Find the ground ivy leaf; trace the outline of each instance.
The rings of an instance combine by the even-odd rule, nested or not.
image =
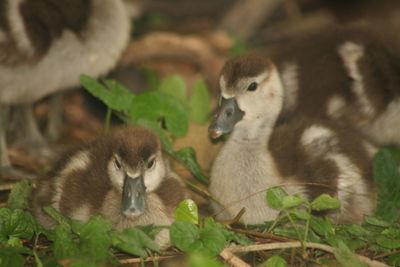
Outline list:
[[[37,225],[34,219],[31,214],[25,211],[19,209],[11,210],[7,208],[0,208],[0,242],[7,242],[9,238],[31,239],[37,227]]]
[[[292,210],[291,209],[290,214],[292,214],[296,217],[301,220],[309,220],[311,218],[311,214],[305,210],[295,209],[296,210]]]
[[[168,76],[161,80],[161,82],[159,86],[159,90],[164,93],[168,95],[172,96],[180,101],[181,101],[185,106],[187,102],[186,91],[186,87],[185,82],[180,75],[172,75]]]
[[[182,251],[186,252],[190,252],[192,247],[196,241],[199,237],[199,229],[196,225],[183,221],[176,221],[171,225],[170,230],[170,239],[172,244]]]
[[[60,224],[55,227],[54,231],[53,242],[53,248],[54,256],[59,260],[76,257],[80,253],[77,241],[76,240],[77,237],[73,235],[69,227],[61,224]]]
[[[60,224],[64,225],[66,228],[70,228],[71,226],[71,221],[70,219],[65,217],[53,207],[52,206],[48,206],[43,208],[46,213],[56,221]]]
[[[112,232],[112,242],[115,247],[123,251],[143,258],[147,256],[146,248],[153,251],[160,252],[160,248],[157,243],[144,232],[138,228],[128,228],[118,232]]]
[[[185,147],[174,153],[173,156],[178,160],[182,162],[191,172],[196,178],[198,180],[203,183],[203,184],[208,185],[209,181],[207,177],[204,175],[198,162],[197,161],[195,152],[193,148],[191,147]]]
[[[400,217],[400,196],[398,193],[400,190],[400,175],[397,163],[395,159],[390,150],[385,148],[380,150],[374,157],[373,168],[374,172],[373,176],[375,181],[378,186],[378,198],[376,212],[375,212],[377,216],[385,220],[392,221]]]
[[[369,224],[374,226],[383,227],[387,227],[391,226],[391,224],[385,221],[375,217],[371,216],[365,216],[364,219],[364,223]]]
[[[340,203],[338,199],[334,198],[327,194],[322,194],[319,196],[311,202],[311,208],[316,211],[319,211],[333,209],[339,209],[340,207]]]
[[[210,98],[208,89],[204,81],[203,80],[199,80],[194,83],[192,90],[192,95],[189,103],[190,109],[190,119],[196,123],[205,123],[208,121],[210,113]]]
[[[266,267],[286,267],[287,265],[286,260],[281,257],[277,255],[274,255],[267,260],[264,265]]]
[[[86,223],[82,225],[79,235],[81,240],[80,245],[80,251],[81,255],[93,262],[98,266],[103,264],[109,259],[109,255],[108,251],[111,244],[110,232],[112,228],[112,223],[100,216],[94,216]]]
[[[198,224],[198,209],[197,205],[194,201],[190,199],[186,199],[186,200],[181,201],[175,210],[175,221],[184,221],[195,224]]]
[[[7,207],[11,209],[26,209],[29,207],[28,200],[32,190],[32,186],[30,181],[27,179],[23,179],[23,180],[15,184],[12,189],[9,195],[7,203]]]
[[[367,236],[371,233],[369,231],[364,228],[360,225],[356,224],[351,224],[346,227],[346,231],[353,236],[360,238],[363,237]]]
[[[334,254],[339,263],[343,266],[362,267],[367,267],[368,265],[360,261],[354,253],[348,248],[344,242],[340,241],[338,243],[338,247],[339,248],[335,249]]]
[[[207,227],[203,227],[205,228],[200,229],[200,240],[199,240],[202,244],[200,251],[206,255],[212,256],[216,256],[217,255],[224,249],[225,245],[226,242],[225,237],[221,231],[217,228]]]
[[[118,105],[116,109],[113,105],[112,109],[123,112],[127,112],[132,104],[132,102],[135,96],[134,95],[131,91],[122,84],[114,80],[106,80],[104,81],[105,85],[110,89],[111,95],[115,98],[114,102]]]
[[[188,266],[191,267],[206,267],[204,266],[211,267],[223,267],[224,265],[216,260],[214,257],[207,256],[200,253],[193,253],[189,255]]]
[[[152,121],[164,121],[167,129],[172,135],[178,137],[186,135],[188,128],[188,117],[186,109],[180,101],[169,95],[158,91],[152,91],[150,92],[145,92],[138,95],[133,99],[133,102],[128,112],[128,114],[133,120],[144,119]]]
[[[272,187],[274,188],[269,188],[266,193],[266,199],[268,206],[269,206],[274,209],[282,209],[283,207],[283,200],[288,194],[280,187]]]
[[[296,194],[294,195],[289,195],[284,197],[282,201],[282,208],[284,209],[288,209],[296,207],[306,202],[306,200],[302,197],[300,195],[296,195]]]
[[[399,239],[395,239],[385,235],[380,235],[376,237],[376,240],[377,244],[385,248],[390,249],[395,249],[400,248],[400,241]]]
[[[83,87],[88,91],[94,96],[98,98],[103,102],[110,108],[114,110],[122,112],[127,110],[132,104],[134,97],[132,93],[128,94],[125,88],[121,85],[115,86],[118,84],[109,81],[108,84],[113,86],[112,89],[107,88],[107,87],[99,82],[95,79],[89,76],[85,75],[80,75],[80,81]]]
[[[209,217],[204,219],[204,227],[208,227],[218,229],[224,236],[226,241],[229,242],[235,242],[242,245],[246,245],[251,244],[251,241],[245,235],[237,233],[234,232],[229,230],[223,225],[219,223],[214,221],[213,218]]]
[[[3,267],[20,267],[25,266],[25,260],[23,256],[22,257],[21,252],[18,248],[8,247],[0,247],[0,266]]]
[[[325,218],[323,218],[312,216],[310,220],[310,225],[313,230],[319,235],[326,237],[335,233],[334,227],[333,226],[329,220]]]

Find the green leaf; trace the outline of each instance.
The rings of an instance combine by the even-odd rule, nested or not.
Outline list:
[[[306,202],[306,200],[302,197],[299,195],[295,195],[297,194],[293,195],[285,196],[282,201],[282,208],[284,209],[288,209],[296,207]]]
[[[166,129],[174,136],[178,137],[186,135],[188,128],[188,117],[186,109],[180,101],[173,97],[164,93],[157,91],[150,92],[145,92],[135,97],[131,106],[128,111],[128,114],[134,122],[135,120],[142,119],[158,122],[165,122]]]
[[[340,204],[339,200],[336,199],[327,194],[322,194],[311,202],[311,206],[312,210],[319,211],[333,209],[338,209],[340,208]]]
[[[266,261],[264,266],[267,267],[286,267],[287,265],[286,260],[281,257],[277,255],[275,255],[271,257]]]
[[[199,80],[195,82],[195,83],[192,90],[192,95],[189,103],[190,109],[190,119],[196,123],[202,124],[200,123],[205,123],[208,121],[210,113],[210,98],[207,86],[203,80]]]
[[[25,266],[25,260],[23,256],[21,254],[19,249],[10,247],[0,247],[0,267],[21,267]]]
[[[7,203],[7,207],[11,209],[28,209],[29,206],[28,201],[30,195],[32,190],[32,187],[31,182],[27,179],[23,179],[23,180],[15,184],[12,189],[9,195]]]
[[[195,224],[198,224],[198,218],[199,220],[198,212],[198,208],[196,204],[193,200],[189,199],[180,202],[178,206],[175,210],[175,221],[183,221]]]
[[[195,225],[188,222],[182,221],[176,221],[171,225],[170,230],[170,239],[172,244],[182,251],[187,252],[188,252],[192,251],[192,247],[196,241],[199,237],[200,232],[199,228]]]
[[[172,75],[164,78],[161,82],[159,88],[160,91],[168,95],[172,96],[180,101],[185,105],[187,103],[186,94],[186,87],[185,82],[180,75]]]
[[[211,267],[223,267],[224,265],[216,260],[214,257],[206,256],[200,253],[193,253],[189,255],[188,266],[191,267],[206,267],[204,266]]]
[[[346,227],[346,231],[351,235],[358,238],[369,236],[370,232],[364,228],[360,225],[356,224],[351,224]]]
[[[173,154],[174,157],[185,165],[192,173],[196,178],[198,180],[203,183],[203,184],[208,185],[209,181],[208,179],[203,173],[200,166],[197,161],[194,149],[191,147],[186,147],[181,149]]]
[[[71,221],[70,219],[65,217],[53,207],[52,206],[48,206],[43,208],[46,213],[56,221],[60,224],[61,224],[67,228],[67,229],[71,227]]]
[[[112,224],[107,220],[100,216],[94,216],[85,224],[79,229],[79,235],[81,240],[80,245],[80,251],[81,257],[84,257],[92,262],[97,266],[99,266],[103,264],[109,259],[109,255],[108,251],[111,244],[110,232],[112,228]]]
[[[361,267],[365,267],[369,266],[359,260],[355,254],[348,248],[344,242],[340,241],[338,243],[338,247],[339,248],[335,249],[334,254],[339,263],[343,266]]]
[[[252,243],[246,236],[232,231],[227,229],[224,225],[214,221],[213,218],[209,217],[204,219],[204,223],[205,227],[208,227],[218,229],[224,236],[226,241],[229,242],[235,242],[241,245],[247,245]]]
[[[290,211],[290,214],[292,214],[297,218],[301,220],[309,220],[311,218],[311,214],[308,212],[304,210],[297,209],[295,210]]]
[[[376,212],[376,216],[388,221],[394,221],[400,217],[400,174],[398,170],[398,165],[395,158],[393,155],[394,152],[388,149],[381,149],[376,155],[373,162],[374,178],[375,181],[378,186],[378,198]]]
[[[0,208],[0,243],[7,242],[10,238],[31,239],[34,233],[37,228],[37,225],[34,219],[30,213],[24,211],[19,209],[11,210],[7,208]]]
[[[310,220],[310,225],[313,230],[319,235],[326,237],[335,233],[334,227],[333,226],[329,220],[325,218],[323,218],[312,216]]]
[[[267,203],[271,208],[276,209],[282,209],[283,207],[283,200],[288,194],[280,187],[272,187],[274,188],[269,188],[266,193],[266,199]]]
[[[143,258],[149,255],[145,249],[149,249],[153,251],[159,252],[160,249],[157,243],[144,232],[138,228],[129,228],[119,232],[112,232],[112,240],[113,246],[127,253],[138,256]]]
[[[95,79],[89,76],[81,74],[80,81],[83,87],[88,91],[94,96],[98,98],[103,102],[110,108],[114,110],[122,112],[122,111],[126,112],[130,107],[135,96],[127,89],[122,85],[114,81],[105,81],[106,85],[111,87],[107,87],[99,82]]]
[[[54,256],[59,260],[76,257],[80,253],[77,241],[76,240],[76,236],[72,234],[70,227],[67,226],[62,224],[60,224],[55,227],[54,232],[54,236],[52,237],[53,245],[52,244]]]
[[[382,227],[390,227],[391,225],[390,223],[375,217],[371,216],[365,216],[364,219],[364,223],[375,226]]]
[[[391,237],[384,235],[380,235],[376,237],[376,243],[382,247],[389,249],[395,249],[400,248],[400,241],[399,239],[395,239]]]
[[[197,245],[193,246],[198,248],[197,249],[206,255],[212,256],[216,256],[217,255],[224,249],[225,245],[226,242],[225,237],[221,231],[217,228],[215,228],[211,226],[205,225],[205,227],[201,229],[200,234],[200,240],[197,241],[197,243],[202,245]]]

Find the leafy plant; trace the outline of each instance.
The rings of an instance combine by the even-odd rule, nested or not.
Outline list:
[[[112,80],[106,80],[102,83],[86,75],[81,75],[80,80],[82,85],[93,95],[105,103],[108,109],[106,117],[105,127],[108,129],[112,112],[114,112],[127,123],[132,124],[140,125],[151,129],[158,134],[163,144],[164,150],[176,159],[184,164],[195,176],[201,182],[207,184],[209,179],[202,173],[201,169],[197,162],[194,150],[190,148],[184,148],[178,151],[175,151],[172,144],[172,138],[186,135],[188,130],[189,118],[198,123],[206,123],[209,117],[209,94],[206,86],[203,81],[198,81],[194,84],[191,98],[189,100],[186,94],[185,82],[182,78],[176,75],[167,77],[158,83],[154,82],[152,84],[158,88],[135,95],[121,84]]]

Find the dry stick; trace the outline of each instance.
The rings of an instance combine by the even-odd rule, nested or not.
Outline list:
[[[295,242],[272,243],[244,246],[238,246],[226,248],[223,250],[227,250],[233,253],[250,252],[265,250],[285,249],[290,248],[299,248],[303,246],[310,248],[322,250],[333,254],[335,252],[335,248],[327,245],[310,242],[304,242],[303,244],[299,241],[293,241]],[[369,259],[370,258],[360,255],[356,254],[359,260],[373,267],[389,267],[389,266],[381,262]]]
[[[230,251],[226,249],[224,249],[219,255],[229,264],[232,266],[237,267],[250,267],[250,265],[243,261],[243,260],[236,256]]]
[[[372,258],[375,259],[379,259],[387,257],[392,255],[399,254],[400,254],[400,250],[393,250],[395,251],[386,252],[378,255]]]
[[[148,257],[144,259],[139,258],[135,258],[123,259],[119,260],[120,264],[131,264],[145,262],[150,262],[166,260],[177,257],[178,256],[182,254],[175,254],[177,255],[159,256]]]
[[[238,229],[232,228],[233,231],[244,234],[262,238],[267,239],[283,242],[293,241],[293,239],[287,238],[282,236],[278,236],[274,234],[268,233],[261,233],[256,231],[250,230]]]

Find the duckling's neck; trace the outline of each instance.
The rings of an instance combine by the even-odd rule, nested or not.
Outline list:
[[[244,119],[237,123],[235,127],[231,137],[232,141],[240,143],[253,143],[257,144],[266,143],[269,139],[276,121],[276,118],[272,118],[268,116],[264,117],[258,117],[250,120],[248,119]]]

